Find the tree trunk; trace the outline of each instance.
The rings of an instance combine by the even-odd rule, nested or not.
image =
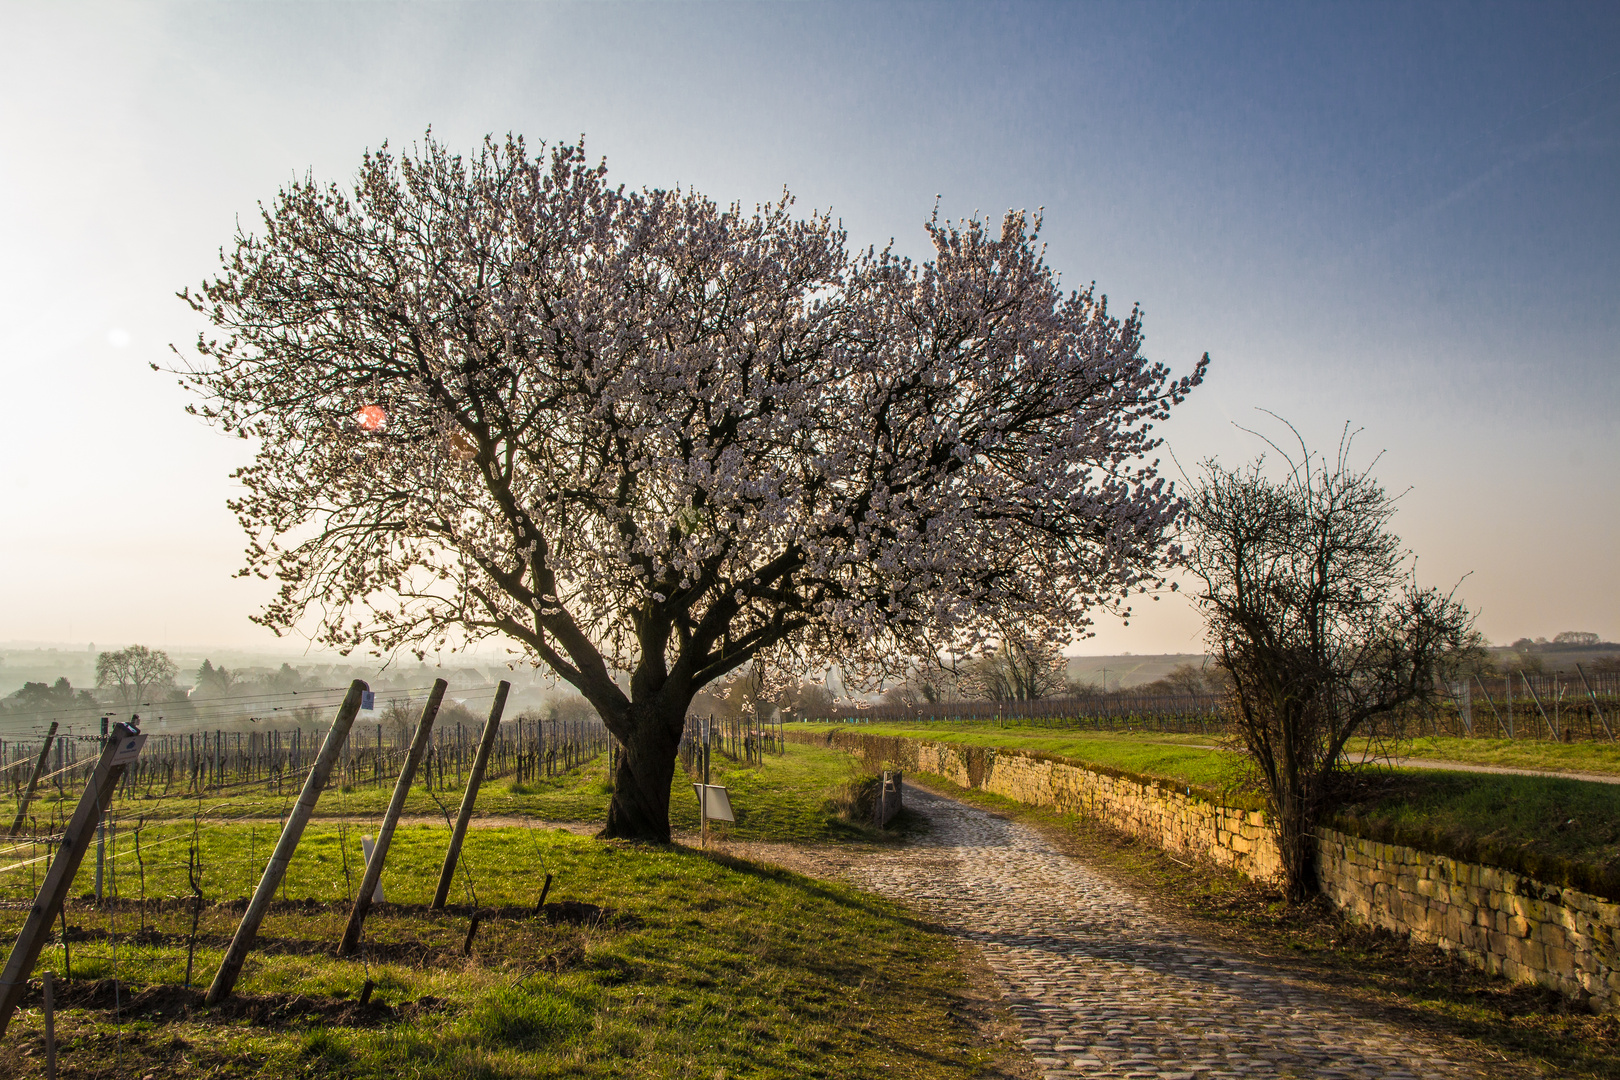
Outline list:
[[[655,713],[633,718],[630,738],[623,746],[614,778],[614,791],[601,837],[665,844],[670,842],[669,809],[671,786],[684,718],[684,707],[674,720]]]
[[[1293,797],[1280,800],[1275,827],[1284,876],[1284,884],[1288,902],[1292,904],[1307,901],[1317,890],[1315,867],[1315,845],[1314,824],[1306,810],[1307,801],[1296,793]]]

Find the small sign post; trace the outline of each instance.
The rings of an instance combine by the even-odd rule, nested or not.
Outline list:
[[[734,822],[735,818],[729,800],[728,790],[724,785],[692,784],[700,805],[700,835],[702,839],[702,847],[706,848],[707,824],[709,820]]]

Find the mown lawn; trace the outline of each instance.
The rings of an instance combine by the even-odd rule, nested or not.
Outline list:
[[[94,854],[87,859],[65,920],[36,969],[68,973],[57,1019],[63,1077],[331,1076],[336,1077],[962,1077],[980,1075],[1010,1048],[982,1036],[954,945],[893,905],[846,887],[711,852],[600,841],[537,822],[533,824],[479,828],[470,833],[449,911],[428,911],[448,835],[444,824],[408,824],[398,831],[383,882],[388,901],[373,909],[359,958],[334,958],[360,872],[359,823],[324,820],[311,825],[232,1002],[211,1010],[200,1004],[278,829],[269,823],[147,822],[137,860],[128,816],[113,839],[108,903],[88,900]],[[750,839],[870,838],[870,831],[841,820],[828,806],[853,770],[846,754],[795,746],[751,770],[716,758],[715,781],[730,783],[739,817],[733,836]],[[42,1075],[42,1029],[37,989],[9,1032],[0,1075]],[[21,867],[5,873],[11,899],[0,912],[0,934],[14,936],[26,915]],[[581,805],[603,798],[602,779],[585,771],[575,786],[596,789]],[[675,807],[696,806],[684,776],[676,776]],[[469,953],[462,953],[474,911],[484,913]],[[547,872],[554,878],[544,910],[535,908]],[[509,793],[516,801],[557,797],[552,793]],[[374,986],[369,1004],[358,1004],[367,980]]]
[[[1425,737],[1398,744],[1396,750],[1404,757],[1482,765],[1557,771],[1600,773],[1620,776],[1620,742],[1592,742],[1558,743],[1550,740],[1490,738],[1445,738]]]
[[[789,732],[843,730],[856,734],[905,737],[955,743],[978,747],[1019,749],[1220,791],[1238,785],[1245,774],[1241,757],[1212,746],[1221,737],[1214,735],[1151,732],[1117,733],[1060,729],[1009,723],[1002,727],[993,722],[918,724],[818,724],[792,725]]]

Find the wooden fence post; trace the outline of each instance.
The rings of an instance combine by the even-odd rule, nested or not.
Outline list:
[[[56,1080],[57,1076],[56,1046],[54,1016],[54,972],[46,971],[42,977],[42,997],[46,1062],[46,1080]]]
[[[205,999],[206,1005],[214,1005],[230,995],[256,939],[257,933],[329,778],[333,765],[342,750],[368,685],[356,679],[351,685],[298,800],[288,817],[278,842]]]
[[[464,795],[445,858],[432,906],[432,910],[442,910],[447,900],[460,852],[476,799],[499,728],[504,707],[510,688],[510,682],[501,681],[498,685],[490,713],[479,744],[476,757],[467,781]]]
[[[402,768],[377,838],[373,856],[367,863],[358,895],[338,951],[339,956],[350,956],[357,949],[364,921],[381,875],[392,838],[417,768],[425,751],[434,720],[447,687],[445,680],[439,678],[433,685]]]
[[[58,721],[52,721],[37,759],[25,793],[19,803],[18,811],[8,835],[14,837],[19,834],[24,823],[27,811],[36,793],[37,786],[47,767],[48,757],[58,729]]]
[[[104,742],[100,758],[63,835],[61,843],[0,978],[0,1037],[5,1031],[26,990],[30,975],[89,846],[92,831],[100,821],[116,785],[130,762],[136,759],[146,736],[121,722],[113,726],[112,737]]]

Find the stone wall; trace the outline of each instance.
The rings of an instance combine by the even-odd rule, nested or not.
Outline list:
[[[1328,898],[1363,921],[1397,931],[1456,953],[1475,965],[1517,981],[1539,983],[1597,1011],[1620,1013],[1620,905],[1574,889],[1549,885],[1503,869],[1448,858],[1401,845],[1373,841],[1325,829],[1318,834],[1318,872],[1321,889]]]
[[[1175,853],[1199,858],[1259,879],[1272,880],[1281,875],[1280,855],[1263,813],[1226,806],[1193,789],[1178,787],[1165,781],[1100,770],[1020,750],[969,747],[954,743],[871,736],[845,730],[823,735],[787,734],[842,748],[864,758],[870,768],[881,768],[885,763],[942,776],[963,787],[983,790],[1023,803],[1102,820],[1113,827]]]
[[[1620,905],[1574,889],[1555,886],[1504,870],[1324,829],[1319,833],[1318,872],[1323,894],[1359,919],[1453,951],[1478,966],[1517,981],[1540,983],[1598,1011],[1620,1012]],[[1279,854],[1263,813],[1226,806],[1210,795],[1162,781],[1069,762],[1034,753],[838,730],[825,734],[787,732],[789,739],[833,745],[863,757],[874,769],[889,764],[942,776],[963,787],[987,791],[1024,803],[1095,819],[1168,850],[1237,870],[1253,878],[1274,880],[1282,874]]]

